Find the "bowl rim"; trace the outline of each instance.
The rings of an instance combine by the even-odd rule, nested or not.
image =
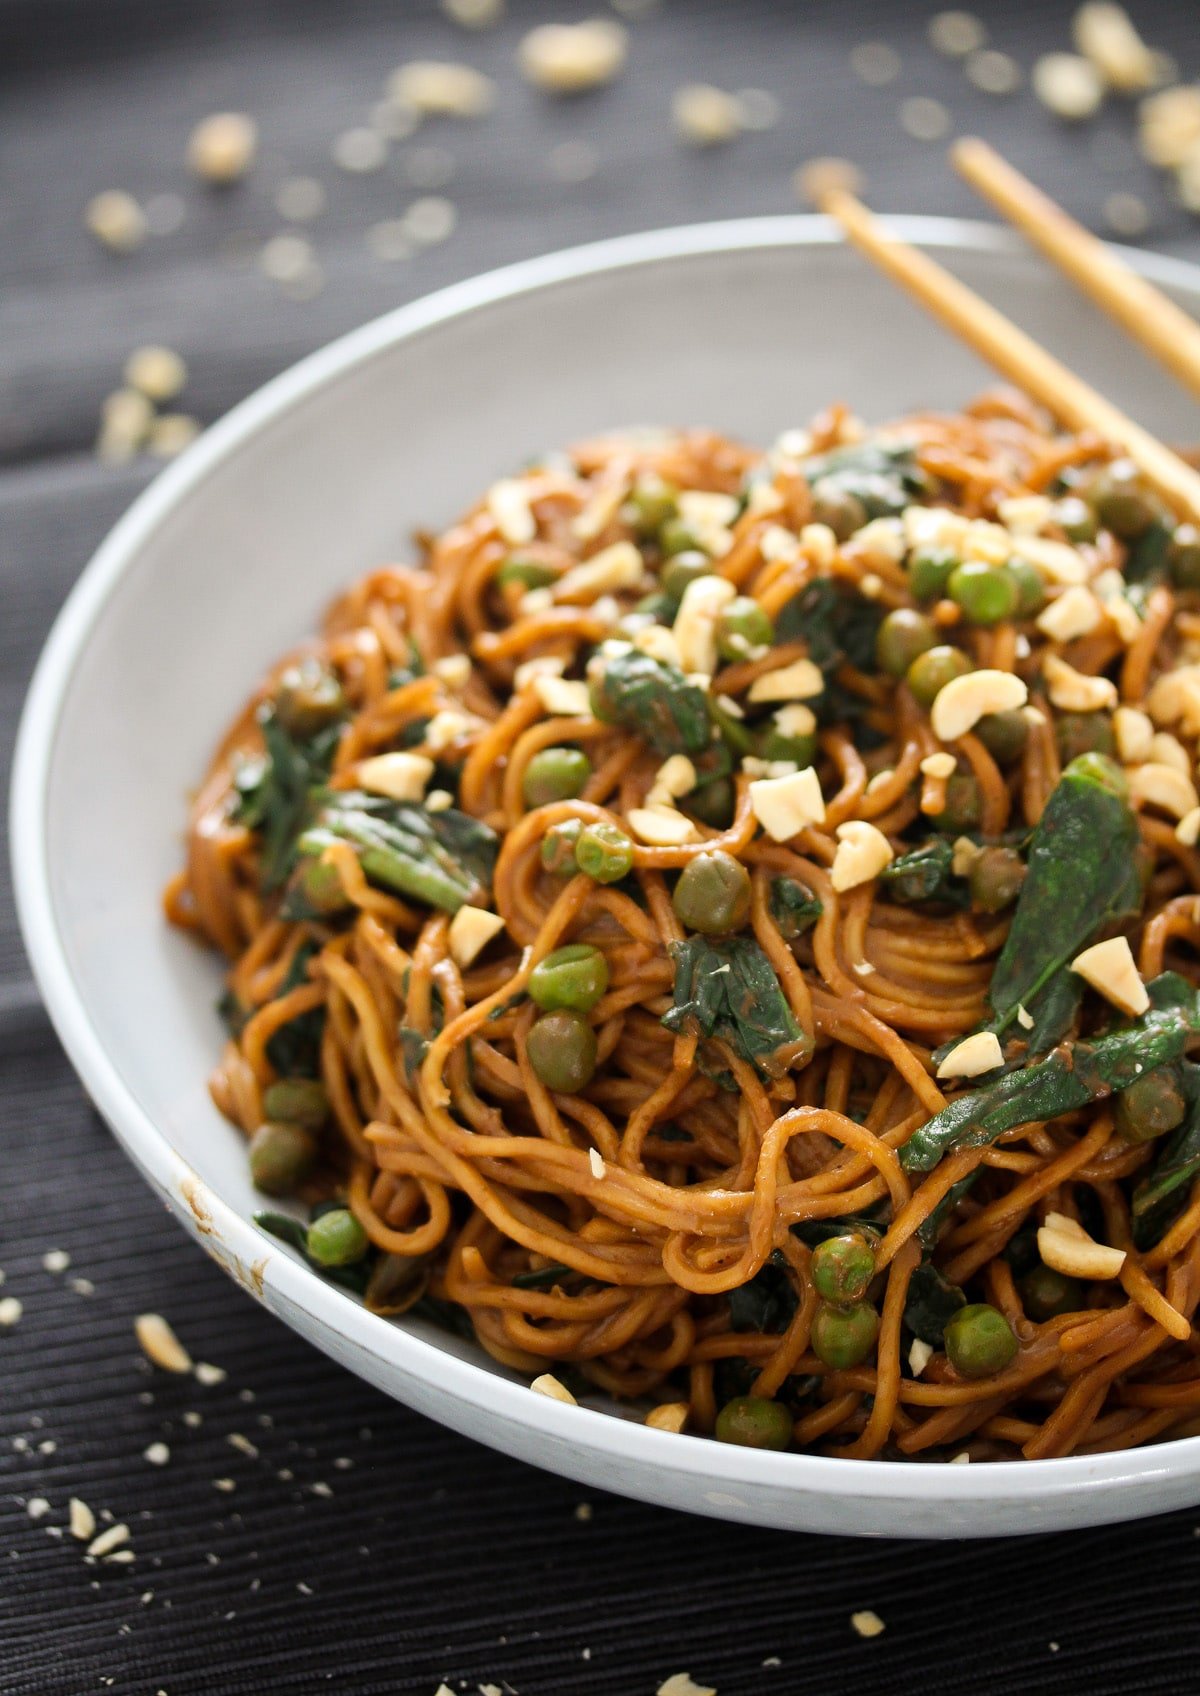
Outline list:
[[[54,621],[30,682],[15,746],[10,795],[9,844],[19,925],[35,979],[58,1036],[84,1086],[127,1154],[155,1189],[174,1203],[185,1167],[105,1051],[72,976],[56,920],[47,858],[46,805],[62,710],[76,659],[126,570],[156,526],[224,460],[296,403],[384,350],[457,318],[519,296],[608,272],[741,250],[842,245],[841,232],[824,216],[791,214],[699,223],[624,235],[524,260],[445,287],[350,331],[292,365],[234,407],[136,497],[85,566]],[[444,1396],[496,1417],[498,1447],[508,1426],[611,1460],[688,1476],[719,1502],[721,1489],[786,1492],[898,1505],[930,1497],[930,1464],[917,1460],[885,1463],[807,1454],[764,1453],[715,1443],[707,1437],[663,1432],[596,1409],[567,1406],[413,1335],[353,1302],[291,1255],[271,1253],[270,1285],[290,1309],[309,1315],[320,1332],[327,1331]],[[1200,1470],[1200,1436],[1131,1449],[1022,1462],[1012,1466],[937,1468],[937,1494],[953,1506],[1050,1499]],[[1029,251],[1012,232],[979,221],[898,214],[884,220],[896,234],[923,246],[1008,257]],[[262,1261],[266,1239],[249,1218],[206,1191],[223,1250],[245,1266]],[[1169,256],[1117,248],[1142,275],[1200,299],[1200,266]]]

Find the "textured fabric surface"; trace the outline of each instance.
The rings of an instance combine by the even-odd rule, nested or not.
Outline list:
[[[310,1349],[236,1290],[161,1211],[89,1108],[38,1005],[16,932],[7,868],[0,866],[0,1075],[3,1091],[0,1265],[24,1315],[0,1336],[0,1689],[8,1696],[75,1696],[109,1688],[130,1696],[421,1695],[491,1686],[523,1696],[647,1696],[684,1668],[725,1696],[925,1693],[1176,1692],[1198,1689],[1200,1513],[1063,1537],[952,1547],[797,1537],[687,1519],[570,1485],[469,1444],[387,1401]],[[1200,255],[1195,229],[1132,152],[1128,111],[1064,132],[1027,95],[989,101],[923,44],[926,9],[877,1],[675,0],[633,30],[630,70],[618,86],[570,105],[547,103],[516,80],[512,51],[529,22],[600,7],[512,0],[503,29],[469,37],[427,5],[361,0],[0,0],[0,742],[5,768],[22,691],[48,623],[91,550],[151,472],[96,466],[89,451],[99,405],[133,344],[160,339],[181,350],[193,371],[184,403],[206,422],[304,351],[392,304],[488,266],[591,237],[664,223],[790,208],[790,170],[812,154],[854,154],[881,208],[975,214],[970,194],[895,119],[902,98],[928,93],[946,102],[959,129],[981,129],[1093,224],[1116,189],[1144,196],[1154,246]],[[371,177],[341,175],[328,161],[332,138],[363,119],[389,66],[411,57],[464,58],[496,75],[501,98],[484,125],[432,125]],[[271,195],[286,174],[318,175],[330,187],[330,209],[311,229],[327,284],[312,301],[286,301],[244,256],[281,227]],[[776,128],[703,155],[681,149],[669,132],[669,91],[687,80],[770,89],[783,104]],[[189,186],[181,147],[196,117],[231,106],[259,116],[263,158],[251,182],[223,199]],[[363,232],[406,206],[430,171],[429,147],[449,153],[459,226],[451,241],[398,265],[371,256]],[[79,227],[87,196],[108,186],[183,198],[184,223],[123,261],[99,251]],[[1001,0],[976,8],[1023,63],[1066,40],[1067,4]],[[194,1355],[228,1374],[210,1386],[153,1373],[134,1345],[132,1316],[151,1308],[168,1314]],[[72,1495],[130,1528],[134,1563],[91,1565],[63,1528]],[[1148,33],[1197,74],[1194,0],[1149,0],[1138,9]],[[846,68],[850,47],[873,37],[893,43],[904,67],[889,88],[863,88]],[[551,150],[571,138],[596,148],[596,174],[574,189],[554,177]],[[872,1642],[854,1635],[850,1614],[871,1607],[887,1626]],[[71,1256],[65,1272],[42,1267],[54,1249]]]

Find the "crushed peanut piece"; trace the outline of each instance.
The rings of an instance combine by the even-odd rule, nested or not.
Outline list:
[[[1127,937],[1119,936],[1096,943],[1083,951],[1070,962],[1070,970],[1080,976],[1118,1009],[1130,1016],[1137,1016],[1146,1011],[1150,1004],[1147,990],[1138,970]]]
[[[678,89],[673,96],[671,109],[674,128],[680,138],[691,145],[704,147],[722,144],[735,139],[742,130],[741,111],[737,97],[709,84],[688,84]]]
[[[660,1404],[649,1411],[645,1419],[645,1424],[652,1428],[677,1433],[684,1431],[689,1413],[688,1404],[683,1402]]]
[[[566,1387],[552,1374],[546,1373],[534,1379],[529,1387],[539,1394],[572,1405],[577,1405],[576,1399]]]
[[[1152,761],[1130,768],[1128,775],[1133,799],[1141,804],[1158,808],[1177,819],[1182,819],[1200,803],[1195,784],[1187,774],[1179,771],[1172,765]]]
[[[147,224],[144,212],[133,196],[122,190],[107,190],[96,195],[88,202],[84,215],[85,226],[93,237],[112,252],[129,253],[143,244],[147,233]]]
[[[877,827],[867,821],[851,820],[837,826],[838,845],[830,874],[834,890],[841,893],[874,879],[894,859],[894,852],[888,839]]]
[[[1104,83],[1094,65],[1083,56],[1062,52],[1051,52],[1036,60],[1031,75],[1031,83],[1035,95],[1044,106],[1056,116],[1068,122],[1078,122],[1094,116],[1103,101]]]
[[[936,1075],[939,1080],[960,1077],[976,1077],[991,1071],[1003,1063],[1003,1055],[998,1038],[993,1031],[976,1032],[960,1042],[946,1054],[937,1069]]]
[[[160,1314],[148,1313],[137,1316],[134,1327],[139,1345],[151,1362],[165,1370],[180,1374],[190,1372],[193,1364],[190,1355],[176,1336],[168,1322]]]
[[[470,965],[478,955],[505,927],[503,918],[492,912],[465,903],[455,914],[448,929],[447,938],[451,956],[460,968]]]
[[[389,78],[388,91],[394,103],[424,115],[476,118],[491,110],[494,98],[494,87],[490,79],[468,65],[443,61],[412,61],[398,67]]]
[[[189,166],[195,175],[214,186],[228,186],[244,177],[253,163],[258,145],[257,127],[253,119],[244,113],[225,112],[212,114],[195,126],[188,141],[187,158]]]
[[[582,92],[610,82],[623,70],[627,52],[627,33],[621,24],[609,19],[592,19],[574,25],[544,24],[532,29],[522,41],[519,52],[520,67],[527,80],[547,92],[565,94]]]
[[[69,1502],[69,1528],[71,1536],[80,1541],[89,1542],[95,1533],[96,1524],[95,1517],[89,1506],[80,1499],[72,1497]]]
[[[1117,1278],[1123,1268],[1126,1257],[1125,1251],[1097,1243],[1076,1220],[1057,1212],[1049,1212],[1037,1232],[1038,1253],[1043,1263],[1067,1276],[1103,1281]]]
[[[811,825],[823,822],[825,815],[824,801],[818,776],[812,766],[797,772],[761,778],[750,783],[749,792],[752,811],[769,836],[776,841],[787,841]]]
[[[1144,92],[1153,86],[1157,78],[1157,68],[1153,53],[1142,40],[1128,13],[1119,5],[1106,0],[1090,0],[1076,11],[1073,21],[1073,31],[1077,48],[1091,63],[1104,83],[1118,93],[1129,94]]]
[[[1025,683],[1013,673],[990,669],[981,669],[952,679],[939,691],[931,709],[931,727],[939,740],[953,742],[970,732],[982,717],[998,712],[1014,710],[1025,705],[1028,693]]]
[[[851,1624],[855,1632],[861,1637],[870,1639],[880,1635],[885,1629],[884,1622],[877,1613],[872,1610],[861,1610],[851,1614]]]
[[[1112,711],[1118,704],[1117,686],[1106,677],[1081,673],[1055,654],[1047,654],[1043,660],[1043,675],[1051,703],[1064,711],[1079,712]]]
[[[137,348],[130,354],[124,369],[124,378],[128,387],[139,392],[155,403],[161,403],[174,398],[181,391],[187,379],[187,367],[180,355],[173,350],[163,346],[149,345]]]
[[[425,756],[405,751],[394,751],[373,756],[359,762],[354,773],[359,787],[371,794],[377,794],[397,801],[420,802],[435,769],[434,761]]]

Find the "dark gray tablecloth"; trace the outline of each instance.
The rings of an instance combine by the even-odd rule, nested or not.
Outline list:
[[[18,940],[6,871],[0,872],[0,1059],[3,1081],[0,1265],[24,1315],[0,1340],[0,1690],[21,1696],[96,1692],[183,1696],[454,1691],[492,1684],[523,1696],[647,1696],[683,1668],[728,1696],[989,1692],[1176,1692],[1200,1688],[1200,1514],[1020,1543],[944,1547],[807,1539],[683,1518],[582,1490],[457,1439],[370,1391],[293,1337],[224,1279],[153,1201],[85,1102],[38,1003]],[[1197,254],[1196,229],[1134,153],[1128,109],[1065,132],[1027,94],[989,101],[923,44],[926,8],[844,0],[673,0],[634,29],[630,70],[617,86],[572,104],[548,104],[516,79],[512,51],[529,21],[589,10],[513,0],[503,29],[469,37],[427,5],[360,0],[0,0],[0,719],[5,763],[23,689],[46,627],[91,550],[151,471],[99,467],[89,454],[99,404],[135,344],[167,341],[192,367],[185,403],[206,422],[301,353],[396,302],[500,262],[611,232],[791,207],[790,170],[812,154],[854,154],[882,208],[974,214],[936,149],[910,140],[895,121],[902,97],[932,93],[1095,224],[1114,189],[1145,197],[1154,246]],[[392,64],[419,56],[467,59],[497,77],[501,99],[486,124],[433,125],[377,175],[351,179],[329,164],[331,139],[362,119]],[[312,229],[327,287],[309,302],[289,301],[253,267],[228,255],[279,230],[272,192],[287,174],[317,175],[330,185],[330,210]],[[371,256],[363,232],[408,203],[412,145],[450,151],[459,228],[448,243],[397,266]],[[682,150],[669,132],[669,92],[689,79],[772,90],[784,109],[778,127],[705,154]],[[252,110],[263,128],[262,162],[246,186],[221,199],[190,185],[181,154],[192,121],[221,107]],[[184,198],[185,222],[125,260],[101,252],[80,228],[86,198],[107,186]],[[219,1386],[153,1376],[134,1346],[132,1316],[151,1308],[168,1314],[195,1354],[227,1370]],[[1069,5],[999,0],[976,8],[1023,63],[1066,40]],[[71,1495],[131,1526],[136,1563],[90,1567],[62,1528]],[[1138,9],[1150,37],[1200,71],[1194,0],[1149,0]],[[890,88],[862,88],[846,69],[850,46],[875,36],[899,48],[905,68]],[[600,166],[579,189],[555,180],[548,155],[566,137],[594,145]],[[851,1612],[876,1609],[887,1631],[871,1642],[853,1634]],[[49,1250],[70,1253],[66,1274],[42,1268]],[[171,1451],[161,1468],[142,1457],[158,1441]]]

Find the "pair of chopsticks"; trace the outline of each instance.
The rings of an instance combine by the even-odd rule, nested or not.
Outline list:
[[[820,198],[821,209],[836,220],[855,246],[982,357],[1074,431],[1089,431],[1122,448],[1176,514],[1200,525],[1200,474],[1095,390],[997,310],[925,254],[894,237],[860,201],[844,190],[832,188]],[[958,171],[1195,394],[1200,397],[1200,325],[1124,264],[981,140],[962,140],[951,152]]]

